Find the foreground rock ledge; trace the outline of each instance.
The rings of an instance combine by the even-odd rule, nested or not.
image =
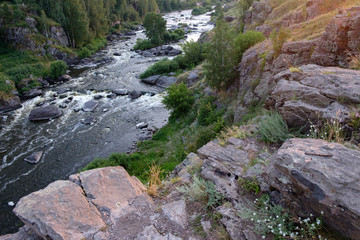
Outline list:
[[[280,201],[290,207],[299,216],[308,217],[311,213],[318,216],[322,216],[325,223],[340,232],[345,236],[352,239],[359,239],[360,227],[360,170],[359,166],[360,160],[360,152],[347,148],[340,144],[332,143],[317,139],[289,139],[282,146],[270,161],[265,174],[265,178],[273,191],[273,196],[277,195],[274,192],[280,193]]]
[[[23,222],[40,236],[45,239],[50,238],[55,240],[72,239],[90,239],[99,231],[106,226],[100,216],[100,214],[96,207],[87,201],[81,187],[69,181],[60,180],[50,184],[44,189],[30,194],[22,198],[17,204],[14,212]]]

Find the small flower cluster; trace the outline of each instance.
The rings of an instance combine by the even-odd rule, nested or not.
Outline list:
[[[354,130],[355,131],[359,131],[360,125],[360,109],[358,109],[354,108],[352,112],[349,115],[350,119],[349,124]]]
[[[291,216],[288,212],[279,205],[272,205],[269,201],[269,195],[262,195],[260,198],[255,200],[254,203],[249,204],[251,207],[239,206],[239,216],[250,221],[254,224],[257,233],[261,234],[264,240],[268,235],[274,235],[276,239],[325,239],[319,233],[320,228],[321,230],[322,224],[320,218],[315,218],[312,214],[307,218],[295,217]]]

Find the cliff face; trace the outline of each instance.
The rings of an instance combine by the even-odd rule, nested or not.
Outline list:
[[[274,75],[287,70],[292,69],[296,72],[302,65],[311,64],[315,64],[321,66],[330,66],[351,67],[350,57],[359,57],[360,51],[360,7],[355,6],[356,1],[336,1],[331,4],[326,1],[311,0],[307,1],[282,1],[283,3],[279,5],[274,5],[275,0],[264,0],[266,1],[255,2],[246,14],[245,23],[245,31],[253,29],[261,31],[268,37],[273,30],[282,28],[287,30],[290,34],[288,41],[283,44],[279,53],[275,54],[273,47],[273,42],[269,39],[253,47],[246,51],[239,66],[240,78],[239,91],[235,121],[239,121],[246,112],[247,107],[254,103],[263,101],[271,94],[277,83],[272,79]],[[352,7],[348,9],[343,9],[340,7]]]
[[[37,55],[42,56],[49,54],[53,56],[58,59],[64,60],[68,56],[65,52],[58,50],[62,47],[68,47],[69,43],[68,38],[64,30],[61,26],[55,25],[49,27],[48,31],[41,31],[38,29],[40,24],[33,18],[29,17],[25,19],[25,24],[22,26],[3,26],[3,37],[4,41],[12,45],[17,49],[30,50],[36,53]]]

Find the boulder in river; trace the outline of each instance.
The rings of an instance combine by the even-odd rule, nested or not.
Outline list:
[[[5,112],[14,110],[21,107],[22,106],[21,103],[20,99],[18,96],[10,94],[12,95],[8,96],[0,96],[0,112]]]
[[[111,91],[113,92],[113,93],[117,95],[127,95],[129,93],[127,89],[115,89]]]
[[[162,76],[157,80],[156,85],[160,87],[165,88],[170,86],[177,81],[177,78],[175,77]]]
[[[144,122],[142,122],[138,124],[137,123],[136,128],[141,129],[148,127],[148,123]]]
[[[62,75],[58,78],[59,83],[60,82],[66,82],[70,80],[71,80],[71,76],[70,76],[66,74]]]
[[[62,113],[59,109],[59,108],[53,105],[47,105],[49,106],[45,106],[37,108],[32,110],[29,116],[29,120],[32,121],[37,121],[48,120],[56,118],[62,115]]]
[[[131,99],[135,99],[139,98],[142,94],[141,91],[134,90],[129,92],[129,96]]]
[[[43,154],[43,151],[37,151],[39,152],[35,152],[33,153],[29,156],[24,159],[24,161],[26,161],[30,163],[35,164],[39,162],[40,161]]]
[[[97,118],[92,116],[88,116],[90,117],[86,117],[86,118],[81,120],[81,124],[82,123],[85,125],[92,125],[96,123],[97,122]]]
[[[29,99],[34,98],[38,96],[42,95],[42,90],[35,88],[31,89],[29,91],[23,92],[23,94],[22,95],[24,99]]]
[[[82,108],[83,111],[86,112],[90,112],[96,109],[99,104],[99,102],[97,101],[90,100],[92,101],[89,101],[85,103],[84,104]]]
[[[151,76],[141,80],[143,82],[149,84],[154,85],[158,82],[156,81],[162,76],[160,75],[155,75]]]

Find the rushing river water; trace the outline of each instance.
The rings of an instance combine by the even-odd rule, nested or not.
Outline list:
[[[144,121],[158,128],[165,124],[169,114],[161,102],[163,89],[145,84],[135,77],[161,57],[143,57],[130,50],[135,43],[137,38],[145,38],[143,31],[138,31],[136,35],[125,41],[114,41],[103,51],[104,55],[113,56],[114,52],[119,52],[122,56],[114,56],[114,61],[94,69],[88,69],[72,80],[60,86],[48,89],[43,96],[24,102],[22,108],[4,115],[0,115],[0,235],[16,231],[21,223],[12,212],[13,207],[8,205],[10,201],[15,203],[22,197],[32,192],[43,188],[53,181],[66,178],[77,171],[95,158],[102,157],[107,157],[113,152],[127,152],[141,131],[134,126],[140,122]],[[37,123],[30,122],[28,118],[30,111],[36,107],[40,102],[49,101],[58,90],[66,88],[70,89],[66,98],[57,98],[53,103],[60,106],[68,96],[74,98],[63,111],[63,115],[59,118],[47,122]],[[187,35],[188,39],[197,40],[202,32],[210,30],[213,26],[207,23],[211,18],[206,15],[191,17],[191,10],[179,12],[174,12],[165,15],[168,27],[182,23],[186,23],[191,27],[197,28]],[[119,96],[115,99],[105,98],[111,90],[121,88],[157,93],[155,94],[146,94],[137,99],[132,100],[126,96]],[[99,106],[92,112],[75,112],[74,109],[81,108],[85,102],[93,99],[95,95],[102,95]],[[23,161],[26,157],[37,151],[43,151],[44,153],[39,163],[34,165]],[[94,125],[83,125],[80,120],[90,116],[96,117],[97,121]]]

